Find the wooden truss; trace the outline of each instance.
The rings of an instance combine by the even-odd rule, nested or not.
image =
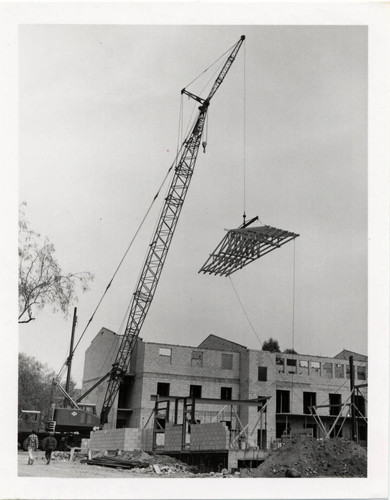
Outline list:
[[[224,276],[228,276],[246,265],[289,242],[300,235],[265,225],[257,227],[247,227],[258,218],[257,217],[235,229],[229,230],[225,236],[203,266],[199,271],[200,272]]]

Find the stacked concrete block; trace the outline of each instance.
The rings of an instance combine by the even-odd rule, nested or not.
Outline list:
[[[182,429],[183,429],[182,425],[167,424],[165,430],[165,451],[181,451],[182,445]]]
[[[90,439],[89,448],[96,450],[113,450],[117,449],[126,451],[130,451],[142,448],[142,430],[133,428],[123,428],[121,429],[110,429],[92,432]]]
[[[193,425],[191,426],[190,445],[190,451],[213,450],[225,450],[229,449],[230,439],[229,430],[224,423],[208,423]]]
[[[142,449],[147,452],[152,452],[153,450],[153,429],[146,429],[143,431],[142,440]]]

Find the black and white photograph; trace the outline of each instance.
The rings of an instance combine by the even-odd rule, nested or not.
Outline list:
[[[16,167],[8,187],[3,183],[12,230],[11,289],[19,298],[9,307],[13,338],[4,342],[3,354],[11,368],[2,381],[13,378],[10,415],[14,455],[9,466],[16,478],[5,498],[134,498],[282,498],[385,498],[388,493],[388,168],[383,148],[387,124],[380,101],[389,85],[388,63],[373,44],[384,37],[379,11],[373,9],[373,24],[357,6],[345,5],[333,19],[331,6],[320,13],[309,6],[276,14],[271,5],[259,10],[245,6],[245,15],[235,15],[237,4],[232,4],[223,17],[217,5],[204,2],[205,20],[194,7],[186,14],[162,3],[154,8],[126,3],[98,23],[91,10],[105,5],[94,2],[82,15],[58,3],[47,19],[42,9],[15,26],[16,126]]]

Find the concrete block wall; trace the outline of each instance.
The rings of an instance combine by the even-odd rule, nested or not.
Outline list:
[[[221,387],[232,387],[232,399],[239,399],[239,381],[230,379],[205,377],[196,378],[181,374],[165,374],[145,372],[139,375],[143,389],[142,394],[142,399],[138,405],[141,422],[146,422],[150,415],[154,407],[154,403],[151,399],[151,395],[157,394],[157,382],[170,383],[170,395],[177,396],[189,396],[190,388],[191,384],[202,386],[202,397],[220,399],[221,395]],[[221,405],[202,405],[198,404],[195,408],[199,411],[214,411],[216,413],[222,409]],[[173,420],[174,408],[174,402],[171,402],[170,409],[170,420]],[[181,410],[179,410],[179,418],[181,418]],[[142,425],[136,423],[134,425]]]
[[[122,338],[120,335],[116,335],[113,331],[103,327],[92,341],[86,351],[83,377],[83,381],[86,382],[94,381],[103,376],[110,371],[112,364],[114,361]]]
[[[145,429],[143,432],[143,436],[142,449],[147,452],[152,452],[153,450],[153,429]]]
[[[182,445],[182,429],[183,429],[182,425],[167,424],[165,430],[165,451],[181,451]]]
[[[124,428],[120,429],[111,429],[96,431],[91,433],[89,445],[91,449],[98,450],[113,450],[117,449],[125,451],[129,451],[142,448],[142,430],[134,428]]]
[[[242,376],[240,380],[241,394],[242,399],[254,399],[260,396],[270,397],[267,406],[267,447],[275,439],[276,433],[275,417],[276,409],[276,402],[275,395],[277,371],[274,359],[274,354],[262,351],[248,350],[241,353],[241,366],[246,368],[242,372]],[[248,441],[252,446],[257,446],[257,432],[260,422],[258,422],[260,414],[256,406],[242,406],[240,409],[240,417],[244,426],[249,423],[248,431],[248,435],[251,435]],[[267,367],[267,381],[258,381],[258,366]],[[265,427],[265,416],[263,416],[263,430]]]
[[[228,352],[224,351],[224,354],[232,354],[232,369],[222,369],[222,351],[206,349],[200,349],[192,347],[169,344],[145,343],[145,356],[144,365],[148,371],[164,374],[178,373],[184,374],[190,377],[208,376],[213,377],[231,379],[238,379],[240,371],[240,357],[238,352]],[[192,351],[203,352],[203,361],[202,366],[194,366],[192,363]],[[160,348],[171,349],[171,357],[163,356],[159,354]]]
[[[230,437],[229,430],[225,424],[221,423],[205,423],[203,424],[191,425],[190,444],[190,451],[209,450],[225,450],[229,449],[230,441]]]

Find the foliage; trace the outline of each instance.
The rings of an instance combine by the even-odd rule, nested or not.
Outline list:
[[[263,342],[262,349],[263,351],[276,352],[281,352],[280,349],[279,344],[277,340],[270,337],[268,340]]]
[[[90,272],[70,273],[64,273],[54,256],[55,248],[48,238],[44,237],[30,229],[24,212],[25,202],[19,207],[19,319],[19,323],[27,323],[35,319],[34,309],[42,309],[47,305],[52,305],[54,313],[59,309],[66,315],[71,304],[77,300],[76,285],[80,285],[83,292],[88,291],[90,282],[94,279]]]
[[[298,353],[294,350],[296,349],[288,348],[283,351],[283,352],[287,354],[296,354]]]
[[[62,405],[63,397],[58,390],[52,390],[53,380],[55,377],[55,372],[49,368],[47,364],[43,364],[33,357],[19,352],[18,389],[18,410],[33,410],[40,411],[43,417],[47,419],[51,401],[58,405]],[[75,389],[75,382],[71,380],[69,392],[71,396],[75,395],[77,389]]]

